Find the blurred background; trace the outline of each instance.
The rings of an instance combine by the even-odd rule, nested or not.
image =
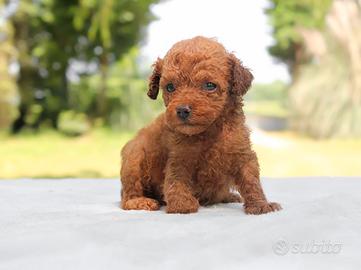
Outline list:
[[[361,0],[266,0],[248,1],[226,0],[46,0],[0,0],[0,178],[119,177],[120,149],[136,132],[164,109],[161,100],[153,101],[147,97],[147,78],[151,71],[151,64],[158,57],[162,57],[175,42],[198,35],[217,38],[229,51],[233,51],[252,71],[255,77],[254,85],[246,96],[245,109],[249,126],[253,129],[252,140],[260,161],[262,175],[275,177],[294,176],[350,176],[361,175]]]

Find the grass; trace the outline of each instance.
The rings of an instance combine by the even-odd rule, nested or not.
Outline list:
[[[361,139],[345,139],[315,140],[308,137],[297,135],[291,132],[276,132],[274,133],[267,133],[268,141],[262,142],[254,143],[254,148],[258,155],[261,168],[261,175],[274,177],[293,176],[361,176]]]
[[[2,136],[0,147],[0,178],[17,178],[21,177],[42,178],[93,177],[115,177],[119,175],[120,153],[121,148],[131,137],[131,133],[114,133],[104,130],[99,130],[83,136],[75,138],[70,138],[54,132],[47,132],[36,135],[24,135],[13,137],[6,137]]]
[[[96,130],[82,137],[70,138],[54,132],[49,131],[38,134],[24,134],[19,136],[11,137],[0,135],[0,179],[15,178],[71,178],[102,177],[106,178],[119,176],[120,158],[120,148],[132,137],[132,133],[113,133],[107,130]],[[261,175],[266,176],[280,177],[291,176],[318,176],[322,175],[331,176],[352,176],[361,175],[361,140],[336,140],[316,141],[309,138],[296,135],[290,132],[259,134],[255,132],[253,140],[255,149],[258,155],[261,168]]]

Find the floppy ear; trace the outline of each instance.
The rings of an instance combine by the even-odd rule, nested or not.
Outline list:
[[[249,69],[245,68],[242,64],[240,60],[233,54],[230,54],[229,57],[230,66],[231,70],[230,93],[233,94],[240,96],[241,95],[243,96],[251,86],[253,80],[253,76]]]
[[[159,84],[161,76],[162,60],[163,59],[158,58],[156,62],[152,65],[153,69],[153,72],[149,79],[149,88],[147,94],[151,99],[156,99],[159,91]]]

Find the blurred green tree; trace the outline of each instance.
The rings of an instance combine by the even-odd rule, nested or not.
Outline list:
[[[299,131],[318,138],[361,136],[361,82],[361,0],[318,0],[286,1],[272,0],[273,6],[267,10],[274,28],[275,45],[270,48],[270,53],[289,65],[292,76],[292,83],[289,90],[289,107],[291,111],[291,126]]]
[[[161,100],[150,102],[145,90],[147,87],[147,81],[143,78],[146,76],[142,71],[138,60],[139,52],[137,48],[132,48],[128,53],[109,68],[106,84],[107,91],[104,98],[107,105],[104,116],[100,119],[107,125],[117,129],[122,129],[133,130],[139,128],[148,122],[158,114],[162,108],[162,104]],[[102,79],[102,74],[97,74],[90,76],[85,76],[81,77],[80,81],[71,84],[70,98],[73,105],[72,107],[77,113],[83,112],[93,117],[97,117],[96,111],[98,91],[98,86]]]
[[[17,88],[15,75],[9,70],[12,64],[14,67],[16,56],[16,51],[14,47],[14,30],[12,26],[7,19],[14,14],[10,11],[9,12],[9,7],[4,0],[0,0],[0,71],[0,130],[3,129],[7,130],[17,116],[17,108],[19,101],[19,97]]]
[[[347,0],[335,0],[327,17],[326,26],[323,31],[308,29],[303,29],[301,33],[304,43],[304,47],[312,62],[301,66],[299,75],[295,78],[290,90],[290,106],[293,110],[292,117],[292,124],[294,128],[318,138],[335,137],[361,137],[361,20],[361,1]]]
[[[303,41],[299,31],[300,28],[312,28],[321,29],[325,23],[325,17],[333,0],[270,0],[271,6],[265,10],[269,16],[271,24],[273,28],[273,36],[275,43],[268,48],[270,54],[287,64],[291,73],[294,73],[296,69],[301,63],[305,61],[307,56],[304,53],[303,47],[302,45]]]
[[[69,0],[65,1],[45,0],[40,1],[24,0],[19,3],[18,11],[11,21],[15,28],[15,44],[19,54],[20,71],[18,83],[21,95],[20,115],[14,124],[13,132],[19,131],[25,125],[37,127],[42,123],[50,121],[53,127],[57,127],[58,117],[61,111],[71,109],[71,102],[69,92],[69,82],[80,77],[100,72],[101,76],[97,89],[96,116],[105,118],[107,83],[109,66],[119,60],[132,47],[137,45],[144,37],[144,28],[155,17],[151,14],[150,6],[160,0],[145,0],[141,1],[127,0]],[[90,64],[92,69],[87,68]]]
[[[25,0],[20,2],[16,13],[12,20],[15,30],[15,45],[18,52],[18,61],[20,65],[20,69],[18,83],[21,95],[20,115],[13,125],[13,131],[18,131],[24,126],[38,127],[43,121],[49,121],[52,126],[56,127],[58,115],[62,109],[68,107],[68,80],[66,74],[69,67],[69,59],[76,56],[75,44],[77,44],[79,33],[74,28],[72,24],[72,20],[74,12],[72,6],[76,5],[76,1],[55,1],[49,0],[39,1]]]
[[[148,11],[151,4],[158,2],[158,0],[144,0],[140,1],[124,0],[105,0],[101,1],[87,0],[81,0],[76,12],[74,19],[75,28],[81,31],[86,31],[89,42],[87,47],[88,51],[87,56],[87,61],[94,61],[98,64],[100,73],[96,108],[97,116],[104,117],[107,110],[106,94],[107,90],[107,81],[109,70],[109,65],[119,58],[135,44],[140,41],[145,34],[143,31],[143,26],[149,24],[155,17]]]

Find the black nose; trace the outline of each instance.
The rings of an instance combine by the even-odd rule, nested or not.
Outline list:
[[[191,112],[191,107],[187,105],[180,105],[182,106],[178,106],[176,109],[177,116],[182,120],[184,121],[185,120],[190,116]]]

